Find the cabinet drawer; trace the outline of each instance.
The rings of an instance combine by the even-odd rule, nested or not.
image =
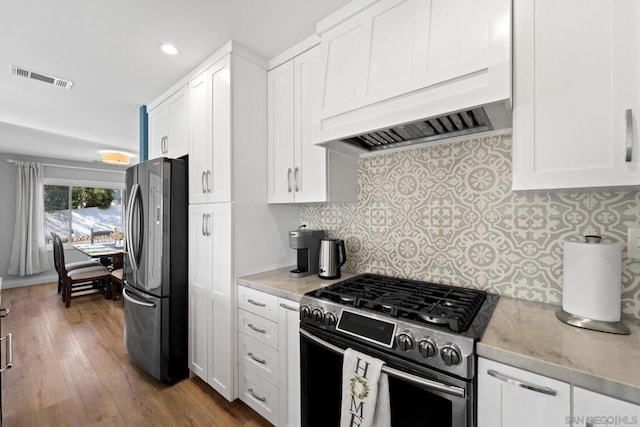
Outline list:
[[[245,310],[263,317],[272,321],[277,322],[277,317],[278,297],[246,287],[240,286],[238,288],[238,307]]]
[[[239,366],[239,395],[240,399],[274,425],[278,422],[278,389],[242,366]]]
[[[273,385],[278,387],[278,351],[242,333],[238,333],[238,360],[240,364],[248,370],[258,375]]]
[[[251,313],[241,309],[238,309],[238,331],[247,335],[263,343],[268,345],[277,350],[278,348],[278,327],[277,323]]]

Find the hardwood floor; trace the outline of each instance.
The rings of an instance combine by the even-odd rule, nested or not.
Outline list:
[[[2,373],[3,426],[55,426],[108,425],[145,426],[149,425],[240,426],[267,426],[271,425],[241,401],[228,402],[197,377],[185,380],[172,386],[161,384],[135,365],[130,359],[123,345],[123,312],[120,301],[106,300],[99,294],[73,299],[69,308],[65,308],[64,303],[56,292],[56,283],[2,290],[2,306],[10,309],[10,315],[2,321],[2,331],[13,333],[14,368]]]

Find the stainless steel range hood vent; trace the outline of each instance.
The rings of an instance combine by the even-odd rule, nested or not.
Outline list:
[[[460,136],[494,130],[483,107],[471,109],[447,114],[397,126],[387,128],[349,138],[342,141],[370,151],[393,148]]]

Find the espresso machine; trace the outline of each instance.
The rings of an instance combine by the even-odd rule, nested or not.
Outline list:
[[[289,246],[297,251],[297,267],[289,272],[289,276],[293,278],[298,278],[310,275],[316,274],[318,270],[320,240],[325,237],[325,230],[314,230],[301,228],[289,232]]]

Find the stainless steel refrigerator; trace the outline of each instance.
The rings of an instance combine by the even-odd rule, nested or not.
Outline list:
[[[187,342],[188,268],[188,177],[186,158],[178,159],[158,158],[135,165],[126,170],[127,202],[125,214],[124,296],[124,336],[125,346],[131,358],[147,372],[160,381],[172,383],[188,376]]]

